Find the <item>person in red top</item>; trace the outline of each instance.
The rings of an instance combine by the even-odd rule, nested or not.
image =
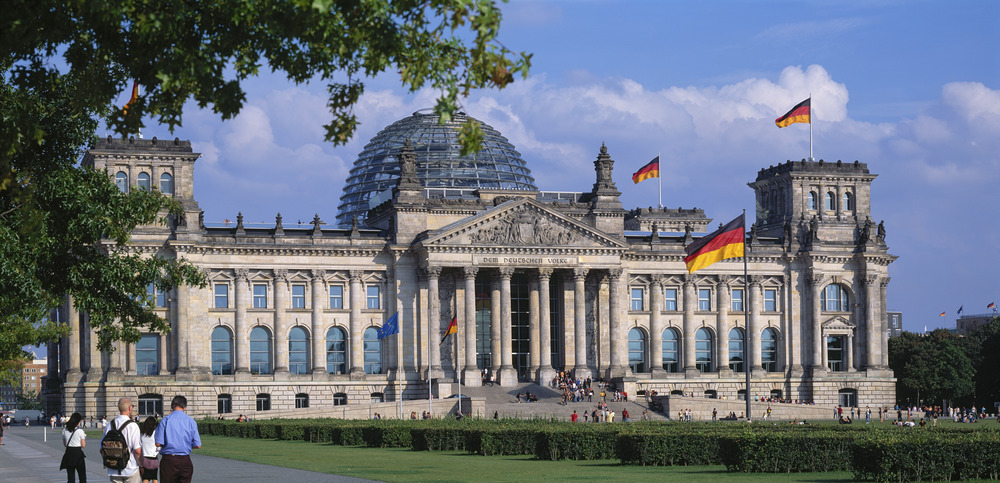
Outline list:
[[[574,410],[571,416],[571,422],[575,422],[574,423],[578,421],[578,415],[576,410]]]

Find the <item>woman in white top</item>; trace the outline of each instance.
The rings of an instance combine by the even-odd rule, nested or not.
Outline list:
[[[74,472],[78,475],[81,483],[86,483],[86,477],[85,456],[82,449],[86,446],[85,437],[85,433],[79,424],[83,418],[79,413],[73,413],[63,430],[62,435],[63,441],[66,449],[59,468],[67,470],[67,479],[68,483],[75,483],[75,477]]]
[[[156,483],[158,478],[158,449],[155,444],[154,435],[157,425],[156,417],[149,416],[143,423],[141,427],[140,438],[142,457],[140,463],[143,483],[150,482]]]

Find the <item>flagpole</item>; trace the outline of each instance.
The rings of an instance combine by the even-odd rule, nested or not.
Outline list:
[[[750,365],[748,356],[750,351],[754,350],[748,320],[750,296],[748,281],[748,271],[746,233],[744,232],[744,253],[743,257],[744,279],[744,325],[747,336],[747,344],[745,345],[743,358],[744,365],[746,389],[745,396],[746,413],[748,422],[752,420],[751,411],[751,376]],[[745,210],[744,208],[743,213],[744,230],[746,226]]]
[[[660,165],[662,164],[662,160],[660,157],[660,153],[659,151],[657,156],[658,162],[658,207],[662,209],[663,208],[662,201],[662,170]]]
[[[428,387],[428,410],[430,417],[433,417],[432,407],[433,393],[432,395],[433,390],[432,375],[431,348],[433,329],[432,331],[433,321],[429,321],[428,324],[427,347],[428,367],[427,373]]]
[[[812,96],[810,92],[809,121],[810,126],[809,131],[810,151],[809,160],[814,162],[813,151],[813,121],[814,117],[813,113],[813,109],[811,105],[811,98]]]
[[[461,361],[461,342],[460,344],[461,337],[459,327],[456,320],[455,344],[457,345],[456,358],[454,366],[458,383],[458,403],[459,413],[462,414],[462,394],[461,390],[462,382],[462,373],[459,368],[459,365]],[[468,317],[466,313],[466,321]]]

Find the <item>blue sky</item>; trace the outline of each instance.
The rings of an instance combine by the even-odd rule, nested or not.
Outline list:
[[[1000,300],[1000,231],[997,220],[1000,148],[1000,1],[785,1],[513,1],[505,6],[501,40],[510,49],[534,52],[532,76],[501,91],[480,91],[463,101],[466,112],[501,131],[520,150],[542,190],[586,191],[593,185],[593,162],[603,141],[616,162],[615,179],[627,208],[657,204],[656,182],[632,185],[630,174],[660,152],[664,206],[701,207],[716,221],[728,220],[743,209],[753,210],[753,192],[746,186],[762,167],[808,156],[808,126],[802,123],[778,130],[772,120],[813,93],[815,158],[864,162],[879,176],[872,185],[872,219],[885,221],[890,252],[900,258],[890,267],[889,308],[904,312],[905,330],[954,326],[955,312],[962,305],[966,314],[986,312],[986,304]],[[433,103],[436,92],[406,93],[392,75],[371,80],[355,111],[363,125],[348,146],[334,147],[323,140],[325,90],[320,83],[295,86],[276,75],[249,82],[246,109],[234,120],[223,122],[192,104],[181,128],[170,134],[165,127],[149,126],[143,136],[188,138],[203,156],[196,164],[195,194],[209,222],[232,219],[242,210],[248,222],[271,222],[280,211],[287,225],[319,214],[325,220],[334,220],[344,179],[361,148],[381,127]]]

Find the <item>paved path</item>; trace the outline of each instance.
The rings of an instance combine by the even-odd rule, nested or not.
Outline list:
[[[47,443],[43,427],[32,427],[14,426],[4,432],[4,445],[0,447],[0,481],[8,483],[66,482],[66,471],[58,469],[64,450],[61,439],[61,429],[47,429]],[[299,470],[193,454],[192,458],[195,468],[194,481],[225,481],[258,482],[295,481],[353,483],[371,481],[354,478]],[[98,453],[98,442],[88,439],[85,450],[88,481],[109,481],[106,471],[102,466]]]

